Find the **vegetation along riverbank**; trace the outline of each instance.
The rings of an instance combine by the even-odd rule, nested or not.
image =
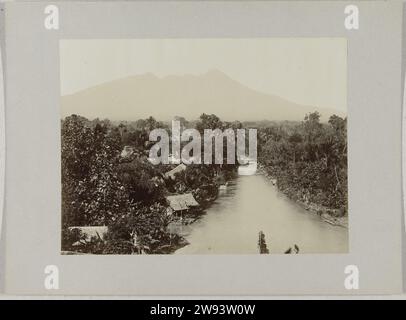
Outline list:
[[[238,173],[238,164],[227,164],[226,143],[223,150],[224,164],[193,164],[189,165],[174,163],[153,165],[148,159],[149,150],[154,142],[149,141],[149,133],[158,127],[171,131],[170,123],[158,121],[151,117],[134,121],[113,122],[109,120],[89,119],[72,114],[61,121],[62,175],[62,253],[122,254],[169,254],[188,244],[184,238],[177,233],[174,226],[191,224],[205,214],[205,210],[215,201],[221,188],[226,188],[227,182],[235,178]],[[347,193],[347,120],[332,115],[327,123],[320,122],[320,115],[315,112],[306,115],[302,122],[292,121],[226,122],[213,115],[202,114],[199,119],[191,121],[178,117],[183,129],[194,128],[202,134],[205,129],[257,129],[258,139],[258,159],[259,169],[276,184],[279,190],[310,211],[318,213],[324,221],[336,225],[346,226],[348,213]]]
[[[196,164],[188,165],[171,163],[156,165],[151,164],[147,158],[150,147],[149,134],[154,128],[163,128],[170,130],[169,123],[160,122],[151,117],[131,122],[114,123],[108,120],[89,120],[76,114],[62,119],[62,253],[122,254],[161,254],[170,253],[187,244],[183,238],[172,230],[173,223],[190,224],[201,216],[205,210],[217,197],[220,187],[236,176],[237,164]],[[224,123],[217,116],[203,114],[197,121],[189,122],[182,118],[178,118],[184,128],[195,128],[200,131],[206,129],[241,128],[241,123]]]
[[[258,169],[273,182],[279,190],[306,209],[321,216],[322,220],[328,223],[345,227],[348,227],[348,197],[347,174],[347,120],[335,115],[331,116],[328,123],[320,123],[320,114],[316,112],[305,116],[304,121],[300,123],[290,122],[284,122],[276,125],[264,127],[259,130],[258,157]]]

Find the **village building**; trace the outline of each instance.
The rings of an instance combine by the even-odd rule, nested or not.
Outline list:
[[[120,155],[123,158],[129,157],[129,156],[133,155],[135,151],[134,147],[128,146],[124,146],[124,147]]]
[[[165,173],[165,178],[171,178],[173,181],[175,178],[175,174],[176,174],[185,170],[186,170],[187,166],[186,165],[182,163],[183,164],[179,164],[178,166],[171,170]]]
[[[108,227],[106,226],[75,226],[67,228],[70,231],[77,230],[81,232],[81,233],[84,237],[84,239],[73,243],[73,246],[79,246],[86,243],[91,241],[92,238],[97,238],[101,240],[104,240],[106,233],[107,235]]]
[[[169,203],[169,207],[167,213],[169,215],[175,214],[179,214],[182,218],[183,213],[187,212],[189,210],[194,207],[198,207],[200,205],[199,204],[195,199],[191,193],[185,193],[187,194],[174,195],[170,195],[166,197],[166,199]]]

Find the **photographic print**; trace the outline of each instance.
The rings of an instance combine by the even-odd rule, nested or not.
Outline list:
[[[61,232],[61,254],[320,254],[349,253],[348,230],[347,132],[347,40],[342,38],[280,38],[220,39],[105,39],[60,40],[61,180],[62,185]]]

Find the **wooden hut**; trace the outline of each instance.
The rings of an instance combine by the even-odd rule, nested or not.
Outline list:
[[[183,213],[184,213],[191,209],[191,208],[199,206],[199,204],[195,199],[191,193],[175,195],[170,195],[166,197],[167,200],[169,204],[169,206],[167,214],[170,215],[174,214],[178,214],[182,217]]]

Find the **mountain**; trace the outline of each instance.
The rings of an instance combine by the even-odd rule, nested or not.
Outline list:
[[[176,115],[184,117],[189,120],[197,119],[203,113],[210,114],[214,113],[223,120],[230,121],[236,120],[245,121],[268,120],[302,120],[307,112],[320,111],[323,120],[327,120],[330,115],[334,114],[345,116],[337,110],[320,108],[312,106],[305,106],[294,103],[277,96],[267,94],[251,89],[232,79],[220,71],[213,70],[201,75],[173,75],[160,78],[152,74],[138,75],[113,81],[92,87],[70,95],[61,96],[61,112],[63,117],[73,114],[77,114],[92,119],[97,117],[102,119],[107,118],[111,120],[134,120],[151,116],[159,120],[165,121],[170,120]]]

